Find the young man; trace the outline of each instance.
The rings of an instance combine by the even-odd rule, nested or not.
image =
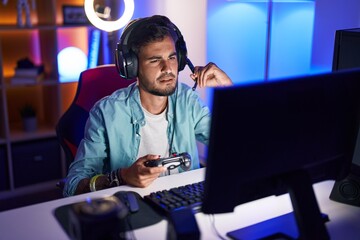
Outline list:
[[[109,96],[96,103],[90,112],[85,129],[85,135],[79,146],[75,160],[70,166],[64,190],[64,195],[68,196],[125,184],[138,187],[145,187],[151,184],[157,177],[175,172],[182,172],[181,167],[170,171],[165,167],[148,167],[144,165],[145,161],[171,156],[174,153],[180,153],[187,152],[191,157],[191,169],[199,168],[199,161],[196,140],[208,144],[211,117],[209,110],[201,101],[197,93],[188,86],[178,82],[178,72],[184,68],[186,59],[186,47],[181,34],[176,27],[167,17],[157,15],[134,21],[127,26],[119,42],[116,57],[116,61],[119,72],[127,78],[137,77],[137,82],[124,89],[119,89]],[[212,62],[203,67],[195,67],[194,73],[189,77],[197,81],[198,87],[215,86],[227,86],[232,84],[230,78]]]

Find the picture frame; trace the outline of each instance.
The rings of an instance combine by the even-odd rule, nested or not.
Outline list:
[[[63,24],[65,25],[84,24],[89,24],[89,21],[85,13],[84,7],[82,6],[68,5],[64,5],[62,6],[63,20]]]

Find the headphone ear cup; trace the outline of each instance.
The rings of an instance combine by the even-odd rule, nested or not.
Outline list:
[[[133,79],[137,77],[138,71],[138,59],[136,55],[136,54],[131,51],[127,54],[126,53],[126,57],[124,57],[125,65],[124,63],[126,74],[126,79]]]
[[[118,43],[118,46],[115,52],[115,61],[117,70],[120,76],[124,78],[129,80],[133,79],[137,77],[138,65],[138,60],[136,55],[132,52],[124,53],[124,52],[120,50],[120,47]]]
[[[133,79],[137,77],[138,67],[138,59],[136,55],[128,46],[128,41],[132,34],[134,29],[142,22],[147,21],[147,17],[142,19],[136,19],[132,21],[131,22],[124,30],[124,31],[117,44],[117,47],[115,53],[115,61],[118,72],[120,76],[124,78],[129,80]]]
[[[124,59],[123,61],[122,53],[119,48],[119,44],[118,42],[117,47],[115,51],[115,62],[116,68],[120,76],[126,79],[126,76],[123,63]]]

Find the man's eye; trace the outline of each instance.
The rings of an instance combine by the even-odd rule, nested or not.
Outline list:
[[[154,59],[149,62],[151,63],[155,63],[159,61],[158,59]]]

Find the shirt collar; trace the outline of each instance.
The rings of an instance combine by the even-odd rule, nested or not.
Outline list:
[[[134,83],[129,86],[130,87],[129,98],[129,103],[131,108],[132,114],[132,123],[134,124],[139,123],[142,125],[144,125],[140,123],[145,123],[145,117],[143,112],[141,106],[140,94],[138,84]],[[174,113],[177,100],[178,96],[179,88],[182,84],[178,84],[176,91],[171,95],[169,96],[168,101],[168,106],[167,115],[168,121],[172,121],[174,117]]]

